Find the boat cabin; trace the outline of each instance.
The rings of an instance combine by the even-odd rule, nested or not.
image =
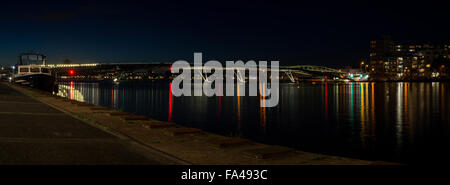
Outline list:
[[[46,66],[46,56],[41,54],[31,53],[21,53],[19,56],[19,61],[17,65],[17,71],[16,71],[18,75],[22,75],[39,74],[39,73],[44,74],[51,74],[50,68]]]

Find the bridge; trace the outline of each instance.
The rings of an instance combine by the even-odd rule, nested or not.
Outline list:
[[[81,76],[85,78],[104,78],[121,78],[133,76],[137,76],[141,79],[157,77],[168,77],[173,76],[170,71],[172,63],[88,63],[86,64],[47,64],[57,76],[61,76],[68,77],[72,76],[76,77]],[[296,65],[294,66],[280,66],[279,68],[280,80],[287,80],[294,82],[299,79],[314,79],[341,76],[343,73],[336,69],[321,66],[311,65]],[[224,67],[223,70],[233,70],[238,80],[244,83],[246,78],[245,73],[246,68],[242,67]],[[204,73],[201,73],[203,80],[208,80],[208,75]],[[191,70],[197,69],[197,67],[191,66]],[[203,72],[204,65],[200,68]]]

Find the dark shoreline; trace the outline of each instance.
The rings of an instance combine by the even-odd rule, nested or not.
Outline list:
[[[361,81],[347,81],[349,82],[341,81],[336,81],[332,80],[328,81],[316,80],[307,80],[303,79],[295,82],[291,82],[286,80],[281,80],[280,83],[297,83],[318,82],[338,83],[359,82],[379,82],[377,83],[384,82],[450,82],[450,79],[430,80],[425,79],[423,80],[387,80],[385,81],[381,80]],[[70,81],[77,82],[86,82],[90,83],[99,82],[103,82],[116,83],[111,79],[105,79],[101,80],[95,79],[86,79],[79,78],[75,79],[57,79],[57,82],[72,82]],[[117,81],[117,83],[124,82],[145,82],[154,81],[163,82],[165,81],[170,83],[173,79],[146,79],[144,80],[121,80]]]

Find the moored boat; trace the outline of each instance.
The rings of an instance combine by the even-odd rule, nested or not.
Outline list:
[[[23,53],[19,55],[19,61],[15,69],[14,74],[12,80],[13,82],[28,86],[42,90],[50,92],[54,91],[56,85],[55,78],[52,74],[50,68],[46,66],[46,56],[41,54],[31,53]]]

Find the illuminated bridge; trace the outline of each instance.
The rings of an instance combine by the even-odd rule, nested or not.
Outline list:
[[[58,77],[63,78],[80,78],[80,77],[88,79],[121,78],[138,77],[141,79],[150,77],[169,76],[170,74],[170,68],[171,64],[163,63],[89,63],[87,64],[48,64],[47,66],[51,68],[52,72]]]
[[[150,77],[169,77],[173,75],[170,73],[171,63],[91,63],[87,64],[48,64],[47,66],[51,68],[54,73],[58,76],[68,77],[72,76],[77,77],[82,76],[85,78],[122,78],[139,76],[139,79],[144,79]],[[309,65],[297,65],[293,66],[280,66],[279,71],[281,81],[285,79],[294,82],[299,79],[321,79],[334,77],[342,75],[343,73],[335,69],[321,66]],[[234,70],[237,78],[240,81],[245,81],[245,73],[239,71],[245,71],[246,68],[235,67],[231,68],[224,67],[224,70]],[[204,80],[208,80],[208,76],[203,73],[201,75]],[[197,69],[193,65],[190,69]],[[203,70],[204,66],[201,67]]]

